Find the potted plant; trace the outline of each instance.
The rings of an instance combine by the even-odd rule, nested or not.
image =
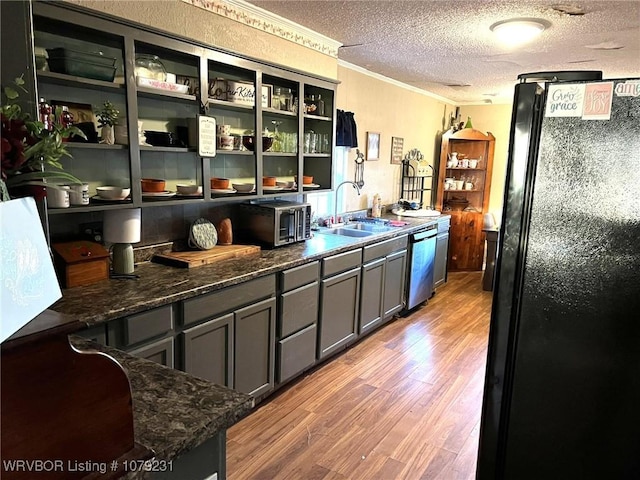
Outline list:
[[[24,112],[17,102],[19,91],[28,93],[24,86],[24,78],[20,76],[14,80],[13,86],[3,87],[3,103],[0,108],[1,118],[1,163],[0,192],[3,201],[9,199],[7,188],[31,185],[55,187],[56,186],[45,181],[50,180],[61,180],[72,183],[83,183],[79,179],[63,170],[60,161],[63,156],[71,157],[63,140],[75,134],[86,139],[85,134],[76,127],[53,121],[46,124],[39,120],[32,120],[28,112]],[[57,107],[53,118],[60,118],[63,108]]]
[[[115,143],[113,126],[117,125],[117,122],[119,112],[110,101],[105,101],[100,109],[97,110],[96,113],[99,125],[101,128],[101,139],[100,143],[111,145]]]

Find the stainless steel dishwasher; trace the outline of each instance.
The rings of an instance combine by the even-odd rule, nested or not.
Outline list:
[[[424,229],[409,236],[409,262],[406,295],[406,305],[405,310],[410,310],[429,299],[434,294],[434,269],[436,246],[437,224],[435,223]]]

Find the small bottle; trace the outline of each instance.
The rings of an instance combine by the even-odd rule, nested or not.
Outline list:
[[[40,98],[39,105],[39,121],[44,124],[44,129],[48,130],[52,130],[52,118],[51,120],[52,113],[52,109],[50,105],[46,101],[44,98]]]
[[[314,105],[315,103],[316,107],[315,115],[322,116],[326,115],[325,114],[325,106],[324,99],[323,101],[320,94],[318,94],[316,99],[315,100]]]
[[[68,111],[68,107],[63,105],[62,110],[62,111],[60,115],[60,122],[64,128],[70,127],[73,123],[74,118],[72,113]],[[68,142],[70,138],[66,137],[61,140],[64,142]]]
[[[379,207],[381,203],[380,196],[376,193],[373,198],[372,207],[372,217],[377,218],[381,217],[380,216],[380,211]]]

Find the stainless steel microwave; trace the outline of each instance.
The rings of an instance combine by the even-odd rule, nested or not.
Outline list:
[[[270,201],[258,203],[243,203],[238,205],[239,209],[238,222],[235,229],[240,231],[243,239],[258,242],[269,247],[276,247],[306,240],[311,236],[311,204],[285,201]]]

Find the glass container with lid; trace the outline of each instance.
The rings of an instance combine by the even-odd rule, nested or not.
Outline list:
[[[136,54],[135,63],[135,75],[141,77],[162,81],[166,81],[167,75],[165,67],[157,56],[148,54]]]

